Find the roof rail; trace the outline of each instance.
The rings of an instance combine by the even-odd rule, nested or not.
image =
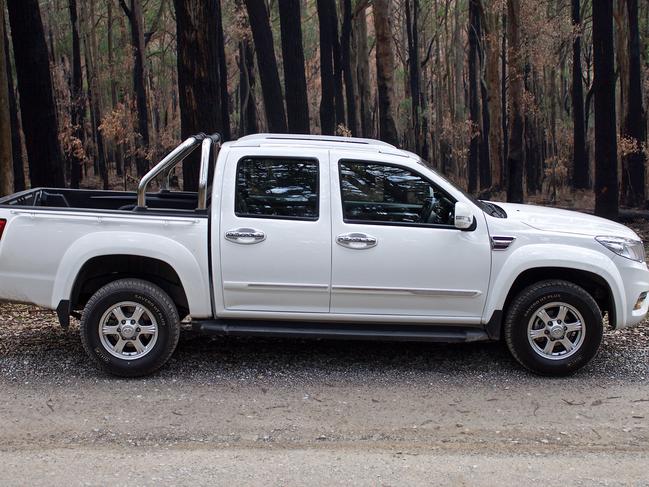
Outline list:
[[[261,142],[265,141],[269,142],[278,141],[276,142],[287,141],[320,142],[341,143],[362,145],[381,146],[385,147],[396,148],[395,146],[379,140],[363,138],[335,136],[319,135],[293,134],[265,133],[259,133],[245,136],[238,139],[236,142]]]

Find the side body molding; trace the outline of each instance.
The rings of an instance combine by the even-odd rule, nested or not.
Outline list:
[[[77,276],[84,264],[93,258],[109,255],[129,255],[153,258],[167,263],[177,272],[186,293],[191,315],[197,318],[207,318],[212,316],[207,256],[207,250],[202,248],[195,249],[195,256],[187,247],[168,237],[144,233],[112,230],[104,232],[94,232],[75,240],[65,253],[58,267],[52,295],[52,309],[56,308],[61,300],[69,300]]]

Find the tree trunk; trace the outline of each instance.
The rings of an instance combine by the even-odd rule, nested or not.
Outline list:
[[[583,86],[582,77],[581,54],[581,26],[580,0],[572,0],[572,21],[574,33],[573,44],[572,89],[571,93],[572,103],[573,127],[573,183],[575,188],[584,189],[589,188],[589,165],[586,150],[586,138],[584,116]]]
[[[17,77],[21,103],[22,124],[28,156],[31,183],[33,187],[51,186],[56,187],[65,187],[64,173],[58,136],[58,129],[52,87],[52,80],[47,47],[39,8],[38,0],[8,0],[8,7]]]
[[[643,146],[646,139],[646,119],[643,107],[642,86],[642,76],[640,58],[640,42],[638,20],[638,0],[627,0],[627,6],[629,26],[628,33],[628,56],[629,78],[626,115],[623,127],[623,137],[632,141],[634,145],[633,151],[623,156],[623,191],[625,203],[629,206],[639,206],[645,204],[645,154],[643,150]]]
[[[7,78],[9,106],[11,129],[11,135],[13,167],[14,191],[18,192],[26,189],[24,166],[23,152],[17,100],[10,59],[9,39],[7,33],[7,27],[3,15],[2,24],[6,74]]]
[[[379,116],[379,136],[384,141],[396,145],[398,144],[398,134],[394,117],[395,104],[393,91],[395,66],[394,55],[392,48],[392,36],[390,24],[390,0],[375,0],[373,6],[374,20],[376,35],[376,48],[377,84]]]
[[[343,19],[341,31],[341,48],[342,64],[344,77],[346,101],[347,115],[347,125],[353,136],[358,136],[360,131],[359,126],[360,119],[358,117],[356,103],[358,96],[355,79],[356,78],[355,71],[356,63],[353,62],[352,47],[352,0],[343,0]]]
[[[310,130],[305,65],[302,38],[300,0],[279,0],[278,4],[280,16],[282,52],[283,60],[284,82],[288,123],[288,129],[290,133],[308,134]]]
[[[596,198],[595,213],[600,216],[615,219],[618,215],[618,179],[617,156],[616,123],[614,54],[612,11],[612,1],[594,1],[593,6],[593,40],[594,74],[593,84],[595,115],[595,194]]]
[[[522,203],[524,199],[523,183],[524,153],[524,124],[522,111],[523,83],[524,72],[521,47],[520,8],[520,0],[507,0],[507,8],[508,66],[509,85],[508,96],[510,120],[508,126],[508,150],[507,163],[508,169],[507,202]]]
[[[468,55],[469,85],[468,90],[469,108],[469,112],[471,124],[471,132],[468,159],[468,193],[475,193],[478,188],[478,173],[480,161],[480,147],[482,139],[482,118],[480,96],[479,81],[481,72],[479,47],[481,34],[479,0],[469,0],[469,23],[468,28],[469,48]]]
[[[223,20],[222,9],[220,0],[216,0],[217,12],[216,20],[217,30],[218,57],[219,61],[219,82],[221,93],[221,129],[220,134],[223,140],[228,141],[231,137],[230,114],[230,108],[228,88],[227,60],[225,50],[225,40],[223,28]]]
[[[254,89],[254,63],[252,50],[248,39],[243,39],[239,44],[239,70],[240,74],[239,89],[239,103],[240,109],[239,128],[241,136],[258,132],[257,116]]]
[[[84,140],[84,124],[83,117],[85,110],[85,103],[83,95],[83,83],[81,59],[78,17],[77,4],[76,0],[69,0],[68,6],[72,31],[72,65],[71,100],[71,112],[72,134],[78,140],[80,145],[83,146]],[[74,149],[70,155],[68,153],[70,169],[70,186],[73,188],[78,188],[82,177],[82,169],[83,159]]]
[[[125,0],[120,0],[120,4],[130,22],[131,32],[131,46],[133,58],[133,89],[135,96],[138,124],[138,131],[140,138],[137,157],[136,156],[137,173],[139,177],[144,176],[148,170],[149,164],[146,154],[150,144],[149,127],[149,117],[145,81],[146,80],[144,26],[140,0],[130,0],[130,8],[126,5]]]
[[[362,136],[370,138],[374,136],[372,121],[369,63],[369,52],[367,42],[367,15],[366,6],[363,5],[357,12],[354,18],[355,46],[357,61],[357,88],[359,95],[359,102],[358,109],[360,113],[360,127]]]
[[[421,74],[419,56],[419,43],[418,22],[419,0],[406,0],[405,5],[406,30],[408,45],[408,71],[411,106],[412,128],[414,140],[414,149],[416,153],[421,154],[423,144],[420,120],[421,78]]]
[[[250,25],[254,41],[266,116],[268,127],[270,132],[284,133],[287,129],[286,115],[284,107],[284,101],[277,66],[272,32],[269,21],[269,15],[265,0],[245,0]]]
[[[217,11],[218,0],[174,0],[176,16],[177,62],[180,109],[181,115],[181,133],[183,139],[200,132],[212,133],[222,131],[221,96],[219,74]],[[196,151],[183,162],[184,191],[197,191],[200,165],[200,154]]]
[[[501,110],[500,51],[498,34],[501,15],[500,10],[494,12],[490,11],[485,13],[485,58],[485,67],[486,99],[490,124],[488,139],[492,183],[498,191],[503,185],[503,136]]]
[[[7,65],[5,44],[6,35],[5,37],[4,0],[0,0],[0,29],[2,29],[0,37],[0,66],[0,197],[13,193],[14,186],[13,175],[12,141],[11,128],[9,87],[7,73]]]
[[[334,41],[332,23],[332,0],[317,0],[317,5],[319,29],[320,66],[321,88],[320,119],[321,133],[327,135],[334,135],[336,128],[335,93],[334,67],[333,54],[333,45]]]

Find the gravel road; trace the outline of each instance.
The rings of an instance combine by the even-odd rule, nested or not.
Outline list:
[[[444,483],[454,485],[516,485],[531,480],[549,485],[649,485],[649,325],[606,334],[600,355],[585,369],[567,380],[533,377],[515,364],[502,344],[435,345],[427,344],[207,338],[186,330],[171,362],[156,376],[137,380],[116,379],[97,372],[86,358],[78,338],[78,329],[61,330],[52,313],[25,306],[0,305],[0,485],[161,485],[297,485],[392,485]]]

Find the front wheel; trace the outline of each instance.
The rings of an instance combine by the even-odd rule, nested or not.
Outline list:
[[[83,312],[80,329],[82,342],[87,353],[100,368],[114,375],[125,377],[143,376],[152,373],[164,365],[173,353],[178,343],[180,331],[180,322],[177,309],[170,297],[159,287],[149,282],[137,279],[121,279],[108,284],[97,291],[88,302]]]
[[[562,376],[569,375],[575,372],[587,363],[596,355],[602,339],[603,327],[601,311],[592,296],[582,288],[568,281],[556,280],[545,280],[528,287],[515,297],[509,308],[504,326],[504,336],[509,349],[516,360],[530,370],[541,375]]]

